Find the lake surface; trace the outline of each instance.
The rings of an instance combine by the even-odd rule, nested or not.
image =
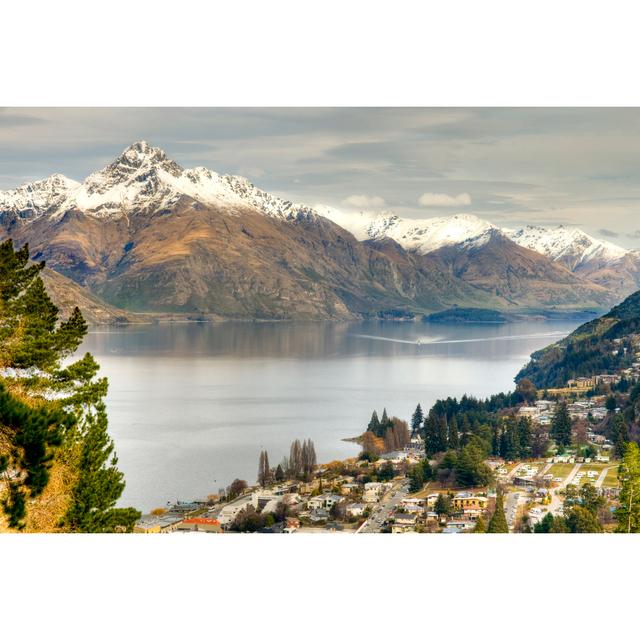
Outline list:
[[[239,477],[255,483],[260,449],[265,448],[273,466],[287,453],[292,439],[313,438],[320,463],[357,454],[360,447],[341,439],[359,435],[366,427],[373,409],[408,420],[419,401],[426,410],[438,398],[469,393],[480,397],[514,388],[513,378],[531,352],[559,339],[582,322],[575,320],[502,324],[455,324],[447,325],[382,322],[344,323],[187,323],[96,329],[88,334],[82,349],[94,353],[110,383],[107,401],[111,431],[127,485],[120,503],[147,511],[173,500],[203,498]]]

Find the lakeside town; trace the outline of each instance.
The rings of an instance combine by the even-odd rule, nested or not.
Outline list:
[[[291,457],[271,469],[266,452],[260,453],[258,483],[252,487],[238,479],[225,491],[202,500],[171,503],[140,518],[133,529],[136,533],[235,532],[280,533],[458,533],[490,531],[497,511],[503,512],[508,533],[549,532],[552,522],[567,516],[573,507],[590,505],[600,531],[613,531],[616,525],[615,512],[620,491],[618,473],[622,452],[611,437],[611,427],[640,379],[640,336],[633,336],[637,350],[632,365],[620,371],[570,379],[564,387],[536,390],[499,415],[500,422],[515,421],[543,434],[542,454],[514,460],[508,455],[490,455],[480,463],[486,467],[485,483],[471,485],[456,478],[447,460],[451,450],[428,456],[427,417],[415,414],[410,428],[407,423],[383,414],[383,420],[394,426],[380,439],[368,430],[359,440],[363,448],[360,457],[316,465],[312,441],[293,443]],[[553,441],[554,424],[564,417],[569,419],[570,436],[562,442]],[[295,457],[301,458],[296,470],[286,468]],[[455,433],[456,441],[464,439],[466,434]]]

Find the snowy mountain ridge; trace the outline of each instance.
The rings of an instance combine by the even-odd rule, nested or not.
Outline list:
[[[422,255],[450,245],[468,246],[486,241],[489,232],[498,232],[520,245],[561,263],[572,271],[586,266],[614,264],[632,252],[609,242],[597,239],[576,228],[561,226],[550,228],[531,226],[519,229],[503,229],[472,214],[461,214],[423,219],[402,218],[390,212],[347,212],[323,205],[312,207],[294,203],[259,189],[244,177],[219,174],[203,167],[185,169],[167,157],[164,151],[140,140],[130,146],[108,166],[91,174],[81,183],[59,174],[0,193],[0,216],[9,214],[25,223],[45,215],[55,219],[62,217],[67,211],[76,210],[96,218],[121,217],[132,211],[158,211],[169,207],[185,196],[204,204],[223,206],[232,211],[236,207],[253,207],[268,216],[284,220],[293,220],[321,215],[352,233],[360,241],[390,238],[407,250]]]
[[[272,217],[287,219],[294,219],[315,214],[311,208],[282,199],[256,188],[248,179],[239,176],[221,175],[203,167],[185,169],[167,157],[164,151],[140,140],[129,147],[107,167],[91,174],[81,184],[60,174],[7,191],[0,192],[0,213],[11,213],[26,221],[46,215],[56,220],[69,210],[77,210],[96,218],[125,216],[131,210],[158,211],[174,204],[185,195],[204,204],[222,204],[230,207],[251,206]]]

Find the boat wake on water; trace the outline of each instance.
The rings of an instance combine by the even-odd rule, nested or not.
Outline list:
[[[457,339],[449,339],[429,338],[421,337],[415,340],[385,337],[367,334],[350,334],[354,337],[358,338],[421,346],[463,343],[471,343],[497,341],[507,341],[537,338],[555,338],[564,337],[567,333],[559,331],[528,334],[519,334],[515,335]]]

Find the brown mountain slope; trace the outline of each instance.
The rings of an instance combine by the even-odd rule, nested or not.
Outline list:
[[[86,289],[64,276],[49,268],[45,268],[42,275],[46,288],[54,303],[60,310],[61,316],[66,319],[75,306],[79,307],[86,321],[90,324],[110,324],[126,322],[140,322],[145,319],[130,312],[119,309],[103,301]]]
[[[583,308],[600,308],[612,304],[612,296],[605,288],[580,278],[561,265],[535,252],[518,245],[496,230],[492,230],[480,239],[442,248],[429,254],[441,267],[468,283],[502,298],[515,307],[526,309],[550,308],[554,309]]]
[[[205,206],[185,196],[173,208],[155,213],[137,212],[121,218],[94,218],[72,210],[57,220],[44,217],[11,230],[17,245],[28,241],[35,259],[45,259],[48,265],[87,287],[113,305],[134,311],[211,313],[226,317],[323,319],[360,317],[391,309],[418,311],[438,310],[470,299],[479,304],[491,297],[452,277],[436,263],[417,259],[396,245],[392,252],[359,242],[348,232],[321,216],[307,216],[293,222],[271,218],[249,207],[235,208]]]

